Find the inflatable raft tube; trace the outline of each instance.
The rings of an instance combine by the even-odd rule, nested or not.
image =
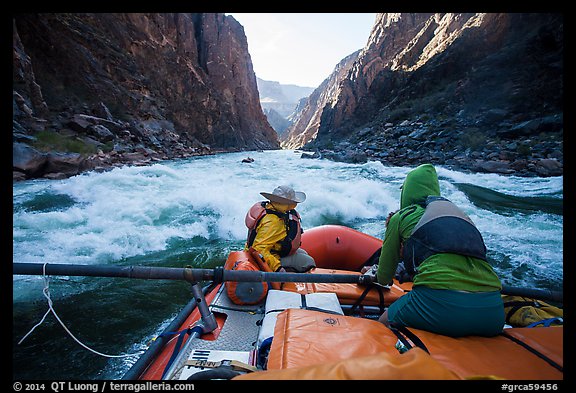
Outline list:
[[[382,246],[382,240],[348,227],[336,225],[324,225],[305,230],[302,236],[302,242],[301,247],[311,255],[315,260],[317,268],[324,268],[353,271],[359,271],[374,255]]]

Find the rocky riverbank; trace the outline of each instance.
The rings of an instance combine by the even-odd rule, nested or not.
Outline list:
[[[496,173],[507,175],[548,177],[563,175],[564,162],[563,153],[563,114],[517,123],[507,118],[505,111],[489,110],[480,118],[471,118],[462,113],[452,119],[429,119],[425,117],[412,120],[371,124],[350,138],[316,148],[312,142],[308,148],[316,153],[302,152],[302,158],[323,158],[339,161],[361,163],[370,160],[380,161],[385,165],[406,166],[428,162],[461,171]],[[63,179],[87,171],[101,171],[124,165],[148,165],[166,160],[241,150],[237,149],[215,149],[192,138],[165,131],[166,125],[152,120],[145,122],[128,122],[115,119],[109,114],[106,118],[93,115],[75,114],[61,120],[58,136],[69,142],[74,141],[84,153],[41,150],[46,125],[39,121],[40,125],[26,124],[26,129],[40,127],[36,137],[26,132],[16,132],[21,123],[14,121],[13,146],[13,181],[31,178]],[[498,123],[497,131],[488,132],[482,123]],[[52,144],[55,134],[50,132]]]
[[[124,165],[148,165],[160,161],[216,153],[210,147],[192,138],[162,129],[167,124],[158,124],[153,119],[146,122],[126,122],[115,119],[110,116],[106,118],[83,114],[76,114],[58,121],[58,132],[50,130],[43,120],[36,119],[39,124],[33,125],[29,118],[14,120],[13,145],[13,182],[33,178],[62,179],[88,171],[101,171]],[[28,130],[36,128],[37,133],[32,133]],[[60,145],[60,149],[53,147]]]
[[[497,173],[506,175],[547,177],[563,175],[563,135],[562,114],[516,123],[506,119],[506,112],[497,110],[490,110],[480,119],[469,119],[462,113],[454,119],[429,119],[405,120],[395,123],[374,124],[362,130],[350,139],[321,148],[312,143],[306,147],[315,153],[302,153],[302,158],[324,158],[339,161],[361,163],[370,160],[380,161],[385,165],[403,166],[408,165],[417,165],[428,162],[457,170],[472,172]],[[497,131],[486,131],[481,122],[493,122],[498,121],[500,125]]]

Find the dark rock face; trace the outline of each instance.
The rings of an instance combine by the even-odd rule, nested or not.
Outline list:
[[[292,124],[281,138],[282,147],[290,149],[299,148],[308,142],[315,139],[321,123],[320,121],[324,108],[329,107],[337,100],[339,92],[339,87],[341,83],[348,74],[352,66],[358,57],[360,50],[349,55],[339,62],[330,76],[316,89],[311,94],[303,103],[298,106],[297,111]]]
[[[330,99],[323,102],[314,111],[320,115],[315,134],[303,127],[290,129],[289,140],[281,142],[289,147],[324,150],[322,156],[343,159],[364,156],[394,165],[413,165],[424,161],[472,170],[522,175],[554,176],[562,174],[563,164],[563,18],[561,14],[488,13],[418,14],[379,14],[368,43],[339,82]]]
[[[99,14],[27,14],[15,16],[13,24],[13,101],[13,140],[34,145],[36,139],[49,134],[94,148],[92,155],[84,154],[83,168],[93,168],[131,161],[130,153],[157,160],[223,151],[279,148],[278,137],[267,121],[260,106],[256,81],[243,28],[236,20],[223,14]],[[42,171],[28,172],[27,177],[42,175]],[[44,164],[44,171],[51,167]]]

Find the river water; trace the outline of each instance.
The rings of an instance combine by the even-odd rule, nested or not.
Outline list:
[[[345,225],[377,237],[383,238],[386,215],[399,207],[400,187],[410,167],[387,167],[378,162],[354,164],[300,158],[298,151],[283,150],[222,154],[159,163],[144,167],[123,167],[100,173],[88,173],[58,181],[36,180],[14,183],[13,188],[13,262],[126,265],[207,268],[222,265],[230,251],[242,249],[247,231],[243,223],[246,211],[255,202],[263,199],[259,192],[271,192],[278,184],[288,184],[307,194],[307,200],[298,206],[305,229],[325,224]],[[494,174],[468,174],[437,166],[442,195],[459,205],[477,225],[484,237],[490,261],[505,285],[563,290],[563,177],[541,178],[524,178]],[[86,345],[101,353],[113,356],[141,352],[191,298],[190,286],[184,282],[86,277],[51,277],[48,282],[53,307],[70,332]],[[45,283],[42,277],[15,275],[13,279],[13,324],[12,343],[14,379],[119,379],[138,358],[109,358],[92,353],[76,343],[51,314],[22,342],[18,343],[42,318],[48,309],[47,300],[42,293]],[[255,159],[253,163],[241,163],[247,155]]]

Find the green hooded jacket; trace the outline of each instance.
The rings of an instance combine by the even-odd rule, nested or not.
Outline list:
[[[425,209],[417,203],[424,203],[428,195],[440,196],[440,189],[437,174],[433,164],[423,164],[408,173],[402,187],[400,202],[400,209],[391,218],[387,226],[381,252],[377,274],[378,282],[384,284],[390,283],[395,274],[398,264],[401,260],[401,245],[411,234],[413,229],[424,213]],[[476,292],[501,291],[501,282],[491,266],[486,262],[477,258],[448,253],[439,253],[430,256],[421,263],[414,278],[414,285],[422,285],[436,289],[446,289]]]

